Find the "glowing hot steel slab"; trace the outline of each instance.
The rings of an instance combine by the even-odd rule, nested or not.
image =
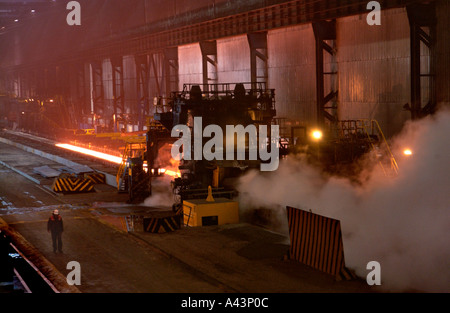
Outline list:
[[[164,173],[164,174],[174,177],[181,177],[181,174],[178,172],[173,171],[169,170],[165,170]]]
[[[83,154],[91,156],[117,164],[121,164],[122,162],[122,158],[117,156],[111,155],[104,153],[84,148],[76,146],[69,144],[57,143],[59,144],[55,144],[55,146]],[[173,171],[165,169],[162,169],[161,172],[167,175],[174,177],[181,177],[180,173]]]
[[[120,157],[111,155],[96,151],[68,144],[55,144],[55,146],[65,149],[81,153],[87,155],[91,156],[118,164],[121,164],[122,160],[122,158]]]

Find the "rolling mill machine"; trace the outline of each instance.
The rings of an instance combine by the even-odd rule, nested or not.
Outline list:
[[[206,198],[208,194],[208,187],[212,186],[212,195],[231,199],[235,194],[232,184],[233,179],[243,174],[246,170],[261,168],[262,159],[236,158],[236,150],[233,158],[218,158],[211,160],[203,158],[182,159],[175,163],[170,148],[180,138],[172,135],[172,130],[178,125],[185,125],[194,133],[194,119],[202,117],[202,128],[214,124],[225,130],[227,125],[258,126],[268,126],[281,123],[276,117],[275,102],[275,90],[267,88],[265,83],[225,83],[221,84],[185,84],[182,91],[173,92],[168,106],[148,120],[146,136],[127,142],[117,177],[118,191],[129,192],[130,202],[141,202],[152,193],[152,179],[167,174],[173,177],[171,185],[175,196],[175,206],[179,207],[184,200]],[[354,175],[354,166],[360,157],[372,151],[387,175],[395,174],[398,168],[379,124],[374,120],[345,120],[332,123],[320,129],[311,127],[290,125],[290,133],[282,131],[278,138],[267,138],[268,142],[277,140],[276,145],[280,159],[289,154],[305,154],[309,162],[317,165],[329,174]],[[249,156],[250,150],[249,138],[245,138],[245,155]],[[194,155],[195,137],[191,135],[190,154]],[[231,139],[223,132],[224,142]],[[202,146],[210,139],[202,137]],[[227,151],[220,151],[225,155]]]
[[[201,84],[185,84],[181,92],[173,92],[168,108],[154,114],[153,118],[149,121],[145,139],[127,143],[117,177],[119,191],[128,192],[130,202],[141,202],[152,193],[152,181],[160,176],[169,174],[173,177],[171,188],[174,194],[173,211],[184,216],[184,224],[192,226],[225,224],[239,222],[238,203],[232,200],[235,195],[235,190],[226,184],[226,180],[236,178],[248,169],[260,167],[263,162],[260,158],[220,158],[209,160],[202,158],[189,159],[182,157],[173,168],[174,158],[170,149],[180,137],[172,136],[173,129],[182,124],[194,133],[194,120],[201,118],[203,127],[214,124],[224,130],[229,125],[239,125],[245,128],[250,125],[271,127],[275,113],[275,91],[267,89],[265,83],[243,83],[229,84]],[[195,150],[195,136],[190,139],[192,144],[182,147],[185,154],[190,147],[193,156]],[[250,133],[244,144],[246,157],[250,152],[249,144]],[[222,133],[224,143],[230,139]],[[201,147],[208,139],[202,137]],[[279,138],[268,138],[270,142]],[[225,150],[215,151],[226,154]],[[234,156],[238,153],[234,148]],[[233,142],[235,148],[238,143]]]
[[[213,124],[225,129],[227,125],[239,125],[271,126],[276,113],[275,106],[275,94],[274,90],[267,89],[265,83],[227,83],[225,84],[185,84],[181,92],[173,92],[169,106],[161,112],[155,112],[153,119],[149,122],[145,140],[128,143],[125,149],[123,162],[118,172],[118,184],[119,190],[129,192],[131,202],[140,201],[151,194],[151,179],[167,173],[167,167],[173,159],[170,155],[170,147],[178,138],[170,136],[172,129],[178,125],[185,125],[193,130],[193,123],[195,118],[201,117],[203,127]],[[225,188],[224,183],[227,178],[237,177],[246,169],[259,167],[262,161],[259,159],[231,160],[224,157],[223,160],[213,160],[199,159],[191,160],[181,159],[173,175],[172,187],[178,199],[178,205],[184,200],[196,198],[207,198],[209,185],[214,195],[232,198],[234,190]],[[249,154],[248,138],[244,153]],[[192,138],[191,150],[194,154],[194,138]],[[203,138],[202,145],[207,139]]]

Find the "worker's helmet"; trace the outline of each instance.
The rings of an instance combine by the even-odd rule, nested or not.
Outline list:
[[[54,215],[58,215],[59,213],[59,212],[56,208],[53,212]]]

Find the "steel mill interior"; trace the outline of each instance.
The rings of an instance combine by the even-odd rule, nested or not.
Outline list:
[[[168,308],[246,308],[275,309],[273,294],[350,293],[450,293],[450,195],[450,0],[81,0],[0,0],[0,294],[106,293],[186,294],[167,303]],[[236,293],[253,295],[249,298],[219,298]],[[216,295],[207,302],[205,294]]]

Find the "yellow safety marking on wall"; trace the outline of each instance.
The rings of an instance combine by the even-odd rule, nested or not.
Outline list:
[[[289,253],[289,257],[314,268],[332,275],[339,279],[350,279],[355,277],[345,266],[343,243],[340,222],[341,221],[291,207],[286,207],[287,211],[290,239],[291,243]]]
[[[94,190],[94,184],[91,179],[78,178],[74,177],[67,177],[65,178],[56,178],[53,185],[53,190],[56,192],[69,193],[73,193],[90,192]]]
[[[174,230],[180,229],[181,225],[181,215],[177,215],[173,216],[160,218],[144,218],[144,230],[148,232],[155,233],[162,233],[176,231]]]

